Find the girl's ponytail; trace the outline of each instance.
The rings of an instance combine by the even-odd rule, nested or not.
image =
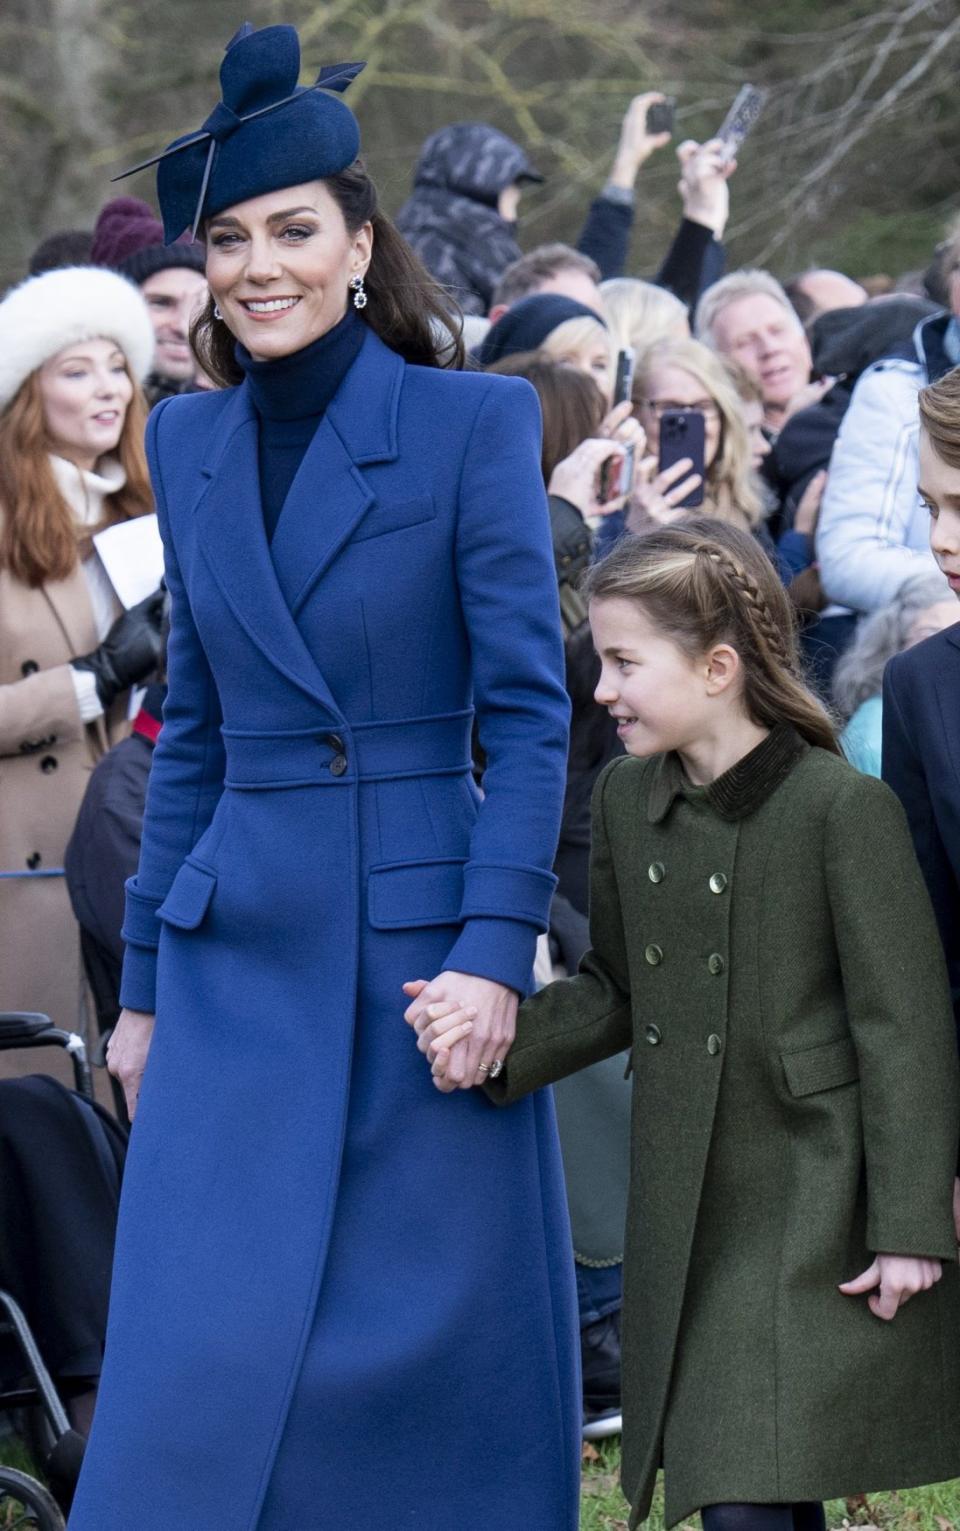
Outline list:
[[[618,598],[639,602],[655,626],[693,659],[718,643],[727,642],[738,652],[744,669],[744,704],[755,723],[771,728],[782,722],[791,723],[808,743],[841,754],[830,715],[804,682],[793,608],[769,559],[751,535],[713,517],[699,517],[640,536],[623,538],[608,557],[588,571],[582,588],[588,600]]]

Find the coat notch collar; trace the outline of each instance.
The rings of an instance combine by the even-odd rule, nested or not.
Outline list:
[[[406,365],[402,357],[388,348],[372,330],[368,330],[358,357],[350,368],[327,410],[327,415],[354,464],[358,466],[396,460],[399,454],[398,425],[400,396]]]
[[[708,804],[719,817],[729,821],[737,821],[757,810],[783,781],[809,747],[792,725],[783,723],[775,726],[763,741],[731,768],[703,789],[693,789],[686,779],[678,756],[674,753],[662,755],[657,763],[648,798],[647,815],[649,823],[660,823],[667,815],[676,797],[691,791],[702,791]]]

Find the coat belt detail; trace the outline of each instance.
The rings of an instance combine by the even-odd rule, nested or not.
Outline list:
[[[261,790],[309,785],[340,786],[372,781],[459,774],[471,769],[472,708],[454,713],[413,719],[349,725],[337,722],[315,728],[283,732],[246,731],[226,728],[222,730],[226,754],[225,787],[235,790]]]

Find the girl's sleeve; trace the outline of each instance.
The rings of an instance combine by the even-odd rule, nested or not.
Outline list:
[[[831,808],[826,833],[828,887],[849,1023],[859,1063],[868,1206],[867,1243],[873,1252],[955,1259],[957,1246],[952,1214],[952,1193],[960,1125],[960,1089],[957,1054],[947,978],[938,932],[901,806],[888,786],[874,779],[854,774]]]
[[[606,819],[606,799],[612,775],[625,762],[616,759],[601,773],[593,793],[590,898],[590,949],[583,958],[576,976],[554,982],[521,1005],[518,1016],[518,1035],[499,1078],[486,1086],[487,1094],[498,1104],[508,1104],[523,1095],[630,1047],[632,1036],[631,1002],[627,953],[621,905]]]
[[[223,791],[225,759],[220,727],[222,716],[215,684],[192,614],[174,548],[159,463],[158,434],[167,405],[179,402],[175,398],[160,404],[150,416],[147,432],[147,449],[164,548],[166,581],[171,599],[171,622],[167,661],[167,692],[161,732],[153,756],[144,817],[142,845],[138,873],[127,882],[123,939],[126,945],[120,996],[123,1006],[152,1014],[155,1008],[156,971],[160,924],[156,916],[184,859],[209,824]]]

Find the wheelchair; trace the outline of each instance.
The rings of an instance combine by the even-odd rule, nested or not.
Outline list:
[[[32,1457],[47,1479],[49,1487],[13,1465],[0,1465],[0,1531],[63,1531],[85,1451],[85,1437],[72,1427],[64,1403],[46,1366],[24,1312],[10,1293],[0,1289],[0,1346],[15,1375],[14,1385],[0,1385],[0,1415],[13,1416],[15,1425],[25,1438]],[[80,1036],[57,1029],[46,1015],[22,1012],[0,1012],[0,1051],[62,1047],[71,1059],[76,1093],[91,1102],[94,1098],[93,1079],[85,1045]],[[10,1368],[5,1363],[4,1374],[10,1384]]]

